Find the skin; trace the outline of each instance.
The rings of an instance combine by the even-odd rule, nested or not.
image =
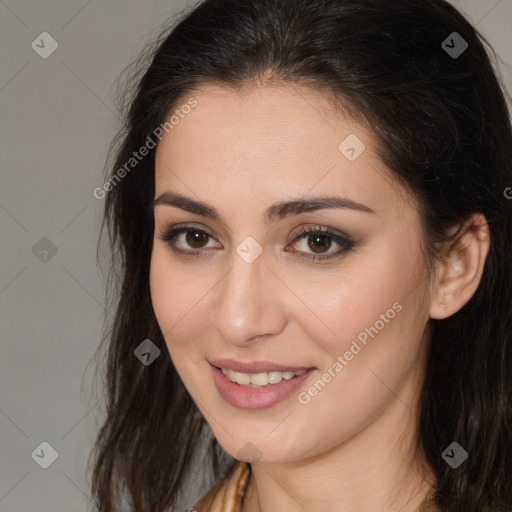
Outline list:
[[[209,84],[191,94],[199,105],[162,139],[157,148],[155,171],[155,197],[169,190],[212,205],[224,217],[220,222],[167,205],[155,206],[155,233],[150,272],[151,294],[156,317],[179,375],[223,448],[235,458],[248,441],[257,448],[259,460],[252,464],[252,474],[242,512],[282,510],[297,511],[416,511],[432,485],[432,477],[422,464],[421,452],[415,455],[417,403],[424,376],[428,343],[427,320],[452,315],[470,299],[477,287],[489,245],[487,224],[481,215],[472,219],[479,227],[465,236],[457,252],[451,251],[429,276],[421,248],[421,228],[416,202],[394,179],[375,153],[373,134],[344,116],[334,114],[327,103],[315,92],[282,85],[258,85],[244,94]],[[298,391],[307,390],[350,346],[357,335],[374,324],[397,302],[403,307],[308,404],[299,403],[296,392],[269,409],[243,410],[227,404],[216,390],[208,361],[221,357],[245,361],[268,360],[276,363],[318,368],[316,373]],[[343,209],[320,210],[293,215],[273,224],[263,221],[262,212],[277,201],[334,193],[369,206],[376,214]],[[355,240],[354,248],[327,261],[311,262],[296,256],[316,254],[308,243],[308,236],[293,242],[301,227],[311,225],[343,232]],[[213,236],[194,246],[182,234],[173,242],[185,251],[203,251],[202,259],[175,254],[159,234],[177,223],[189,223]],[[367,148],[355,161],[349,161],[337,148],[349,134],[356,134]],[[236,253],[236,247],[250,235],[264,250],[250,265]],[[331,238],[332,246],[317,251],[332,254],[341,247]]]

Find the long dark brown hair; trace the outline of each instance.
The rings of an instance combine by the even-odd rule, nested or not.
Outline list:
[[[419,444],[436,479],[432,495],[434,504],[443,512],[491,512],[512,511],[512,188],[512,132],[505,93],[497,76],[495,52],[476,29],[451,5],[442,0],[205,0],[162,34],[128,96],[125,125],[112,147],[112,164],[106,177],[104,225],[108,226],[108,244],[111,254],[107,306],[113,315],[99,349],[106,402],[105,417],[89,459],[93,458],[92,493],[101,511],[165,512],[176,504],[189,481],[203,442],[209,443],[208,456],[200,461],[216,480],[231,466],[177,374],[152,309],[149,286],[149,270],[154,224],[150,206],[154,196],[154,150],[130,168],[126,164],[177,106],[198,86],[215,83],[238,91],[256,81],[294,84],[323,92],[376,134],[378,156],[419,202],[429,260],[436,260],[447,229],[462,224],[474,211],[484,213],[490,227],[491,245],[480,284],[471,300],[449,319],[429,321],[431,332],[430,351],[420,403]],[[468,459],[455,470],[442,459],[442,452],[455,440],[469,453]],[[147,338],[161,350],[160,357],[146,367],[133,352]],[[447,49],[462,49],[462,38],[468,46],[459,56]]]

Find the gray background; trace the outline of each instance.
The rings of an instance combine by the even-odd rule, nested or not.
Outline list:
[[[96,250],[103,205],[91,192],[103,183],[103,168],[110,141],[119,126],[113,94],[119,74],[155,36],[163,21],[192,5],[191,1],[155,0],[151,2],[82,0],[54,1],[0,0],[0,120],[0,151],[1,173],[0,200],[0,317],[1,321],[0,398],[0,512],[67,512],[93,510],[84,466],[102,414],[92,387],[94,368],[88,363],[99,343],[104,313],[105,282],[96,265]],[[512,0],[459,0],[454,2],[485,35],[502,59],[501,71],[510,92],[512,83]],[[30,456],[42,442],[49,442],[59,456],[48,469],[42,469]],[[56,51],[44,60],[30,46],[40,33],[47,32],[59,43]],[[201,489],[190,489],[189,505]],[[58,250],[53,254],[43,236]]]

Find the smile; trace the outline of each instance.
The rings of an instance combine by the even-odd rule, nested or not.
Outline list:
[[[210,365],[217,390],[224,401],[237,408],[255,410],[271,407],[284,400],[297,390],[308,379],[317,372],[316,368],[302,369],[294,371],[275,371],[251,373],[241,372],[236,372],[230,369],[222,368]]]
[[[246,373],[236,372],[225,368],[221,368],[221,371],[228,377],[230,381],[235,382],[242,386],[257,388],[270,386],[278,384],[283,380],[290,380],[306,373],[306,370],[302,370],[297,372],[293,372],[289,371],[285,372],[276,371],[255,373]]]

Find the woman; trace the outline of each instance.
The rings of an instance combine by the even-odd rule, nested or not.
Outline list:
[[[151,62],[137,85],[106,187],[105,221],[120,274],[113,327],[107,335],[107,416],[94,450],[93,494],[103,512],[117,510],[123,495],[132,511],[170,511],[187,490],[198,468],[211,469],[215,484],[190,510],[220,512],[320,511],[411,511],[475,512],[512,510],[512,349],[512,215],[512,133],[505,98],[479,34],[457,10],[442,0],[205,0],[159,41]],[[204,442],[211,442],[207,457],[203,454]]]

